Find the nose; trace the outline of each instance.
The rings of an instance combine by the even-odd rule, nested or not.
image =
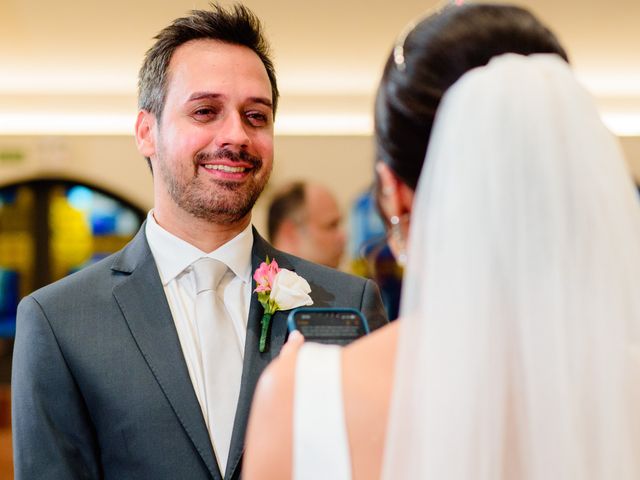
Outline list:
[[[216,135],[216,143],[219,148],[231,146],[241,148],[245,148],[249,145],[250,139],[247,130],[247,126],[244,122],[242,116],[236,111],[224,116],[224,117],[219,124],[219,129]]]

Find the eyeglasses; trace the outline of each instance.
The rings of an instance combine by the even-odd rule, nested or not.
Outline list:
[[[401,32],[394,45],[393,52],[393,57],[396,68],[402,72],[406,70],[406,66],[404,52],[404,45],[407,38],[417,25],[427,18],[435,14],[439,13],[447,7],[452,6],[458,7],[464,4],[464,0],[446,0],[438,3],[434,8],[430,9],[425,13],[416,19],[410,22]]]

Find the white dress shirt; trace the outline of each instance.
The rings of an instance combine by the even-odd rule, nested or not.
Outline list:
[[[217,290],[223,291],[225,306],[231,318],[243,353],[246,336],[246,331],[251,295],[251,254],[253,243],[253,235],[250,225],[238,235],[214,251],[207,253],[170,233],[160,226],[153,217],[153,210],[147,216],[145,233],[158,270],[169,305],[192,383],[205,418],[206,418],[206,388],[202,366],[202,354],[196,333],[195,314],[196,282],[191,266],[194,262],[203,257],[214,258],[226,264],[229,269],[223,278]],[[217,364],[224,365],[224,361]]]

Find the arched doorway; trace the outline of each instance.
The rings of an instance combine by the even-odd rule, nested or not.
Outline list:
[[[145,217],[145,212],[120,197],[95,186],[62,179],[38,179],[0,187],[0,383],[10,383],[10,363],[15,325],[16,308],[21,298],[39,288],[98,261],[124,246],[138,230]]]

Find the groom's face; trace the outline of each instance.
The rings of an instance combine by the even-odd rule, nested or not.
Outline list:
[[[258,56],[248,48],[207,39],[190,41],[176,49],[169,64],[165,105],[161,118],[157,120],[155,140],[155,155],[151,155],[155,175],[157,204],[169,204],[193,216],[221,224],[239,222],[247,216],[268,181],[273,161],[273,115],[271,85],[265,68]]]

